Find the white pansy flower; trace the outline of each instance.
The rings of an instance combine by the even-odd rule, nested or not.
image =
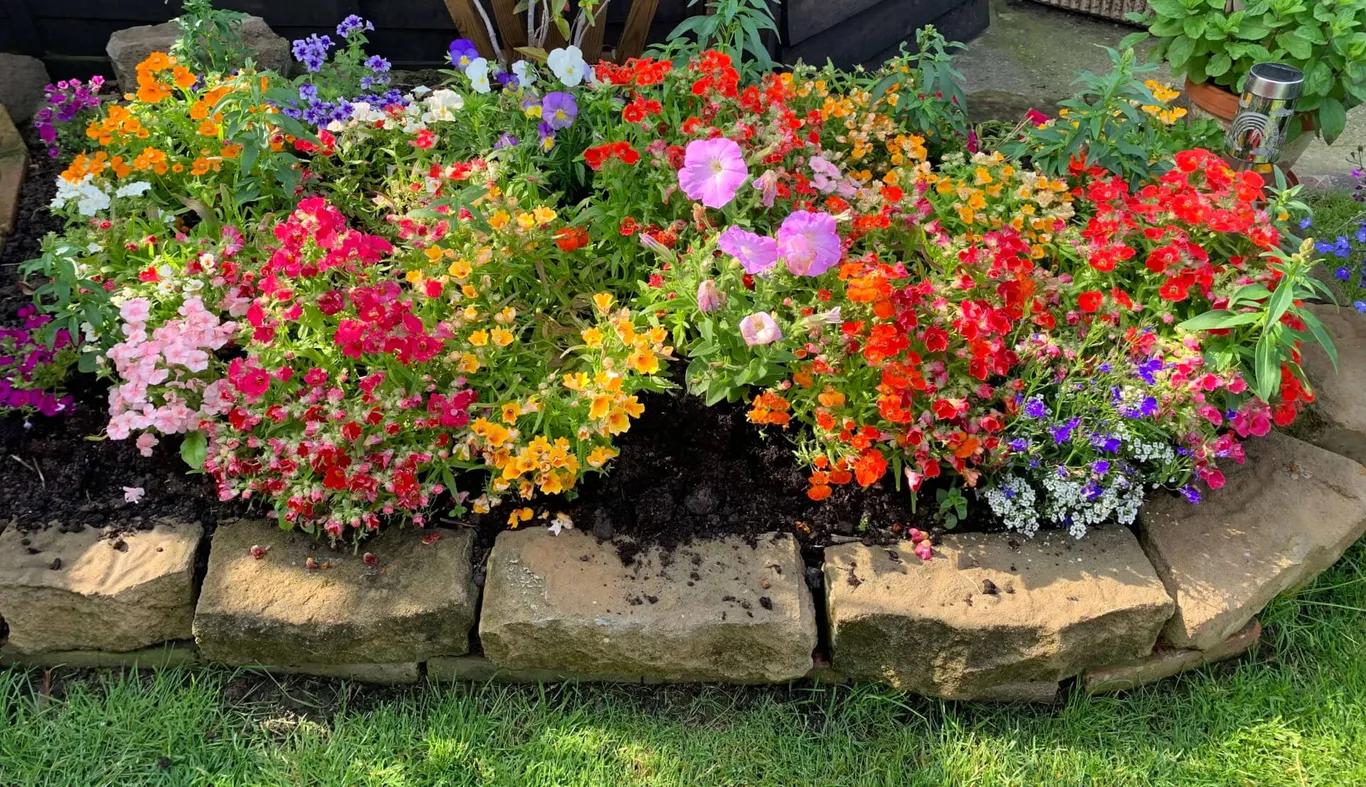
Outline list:
[[[511,69],[512,73],[516,76],[519,85],[524,87],[533,84],[536,78],[531,63],[525,60],[518,60],[512,64]]]
[[[469,79],[473,90],[478,93],[485,94],[491,92],[489,77],[489,63],[487,59],[480,57],[470,61],[465,70],[465,74]]]
[[[446,89],[439,89],[431,93],[423,102],[424,112],[421,117],[423,123],[430,123],[436,121],[448,122],[456,120],[456,115],[464,106],[464,98],[459,93]]]
[[[555,76],[567,87],[575,87],[582,83],[589,69],[580,49],[576,46],[554,49],[547,58],[547,65]]]

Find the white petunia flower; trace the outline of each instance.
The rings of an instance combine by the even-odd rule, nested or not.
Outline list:
[[[555,76],[567,87],[575,87],[582,83],[589,69],[580,49],[574,46],[552,50],[547,59],[547,65]]]
[[[118,197],[141,196],[151,189],[152,185],[146,181],[135,181],[126,184],[118,188],[115,192],[114,196]]]

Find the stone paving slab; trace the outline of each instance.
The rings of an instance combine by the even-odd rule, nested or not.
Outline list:
[[[333,551],[307,534],[283,531],[269,523],[243,521],[218,528],[211,546],[208,568],[194,622],[194,635],[206,659],[234,665],[362,665],[419,662],[431,656],[466,653],[475,615],[476,593],[471,562],[473,535],[471,531],[400,529],[387,530],[362,547],[362,555],[345,546]],[[266,549],[259,559],[252,555],[253,545]],[[375,565],[366,565],[365,552],[376,556]]]
[[[1173,648],[1213,649],[1244,626],[1276,596],[1307,581],[1335,562],[1366,530],[1366,466],[1282,433],[1247,442],[1247,464],[1226,472],[1226,486],[1195,506],[1176,496],[1154,496],[1140,513],[1143,545],[1177,606],[1162,635]]]
[[[1235,657],[1249,650],[1257,644],[1262,632],[1261,624],[1254,618],[1238,632],[1212,649],[1206,651],[1161,647],[1149,656],[1123,663],[1088,669],[1082,677],[1082,687],[1088,695],[1123,691],[1154,682],[1209,664]]]
[[[557,536],[540,528],[500,533],[489,558],[479,634],[486,656],[503,670],[547,670],[605,679],[648,675],[662,680],[750,683],[781,682],[800,678],[810,669],[817,638],[815,614],[796,540],[786,535],[765,535],[751,545],[738,538],[699,541],[665,552],[653,548],[639,552],[630,566],[623,563],[617,545],[571,529]]]
[[[834,669],[852,679],[881,681],[901,689],[949,699],[1043,699],[1056,690],[1056,682],[1094,665],[1147,655],[1171,613],[1173,604],[1131,532],[1122,528],[1098,528],[1079,542],[1060,532],[1044,532],[1031,539],[1005,534],[952,534],[942,538],[931,561],[921,561],[906,544],[884,547],[850,544],[826,548],[824,570]]]
[[[12,526],[0,534],[0,616],[10,627],[8,647],[21,654],[54,651],[134,651],[171,640],[189,639],[194,606],[193,568],[203,529],[195,522],[112,536],[106,530],[89,528],[71,534],[54,527],[29,533]]]

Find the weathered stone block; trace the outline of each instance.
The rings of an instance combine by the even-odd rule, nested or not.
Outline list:
[[[30,56],[0,52],[0,105],[8,110],[15,123],[28,123],[43,103],[45,87],[51,82],[45,66],[41,60]]]
[[[26,533],[12,526],[0,534],[0,616],[10,627],[8,646],[20,654],[59,651],[133,651],[170,640],[189,639],[194,606],[193,567],[203,529],[197,524],[159,525],[152,530],[115,535],[97,528],[68,533],[55,528]]]
[[[1089,669],[1083,675],[1082,686],[1086,693],[1095,694],[1122,691],[1158,681],[1192,669],[1240,655],[1253,647],[1261,636],[1261,626],[1255,618],[1236,634],[1208,651],[1170,648],[1162,645],[1149,656],[1116,664]]]
[[[198,660],[198,652],[191,643],[167,643],[149,648],[126,652],[84,651],[59,651],[31,654],[20,653],[8,647],[0,647],[0,665],[10,665],[34,667],[64,667],[82,669],[156,669],[194,665]]]
[[[1177,606],[1163,638],[1175,648],[1211,649],[1238,631],[1274,597],[1311,579],[1338,559],[1344,550],[1366,531],[1366,466],[1290,436],[1275,433],[1247,443],[1247,464],[1228,471],[1226,485],[1197,506],[1166,494],[1149,500],[1140,516],[1143,545]]]
[[[1310,309],[1320,319],[1331,336],[1338,354],[1336,370],[1328,355],[1317,344],[1306,347],[1303,366],[1317,398],[1313,411],[1323,424],[1306,436],[1310,442],[1366,465],[1366,315],[1357,314],[1351,307],[1315,306]]]
[[[136,92],[136,66],[154,51],[169,52],[180,35],[179,25],[174,20],[161,24],[130,27],[116,32],[110,37],[106,50],[121,90],[127,92]],[[272,70],[286,74],[292,62],[289,42],[272,31],[262,18],[248,15],[237,30],[239,40],[244,44],[259,70]]]
[[[556,536],[541,528],[500,533],[489,559],[480,628],[485,655],[502,669],[546,670],[604,679],[641,676],[651,679],[751,683],[788,681],[802,677],[811,667],[817,636],[813,603],[803,578],[803,566],[796,541],[789,536],[768,535],[749,545],[739,538],[699,541],[666,553],[657,549],[643,550],[629,567],[619,558],[617,545],[574,530]]]
[[[417,662],[400,663],[322,664],[307,664],[287,666],[269,665],[261,665],[252,667],[268,673],[303,675],[332,678],[350,681],[386,685],[396,685],[416,683],[420,677],[420,668]]]
[[[1132,533],[1119,527],[1095,529],[1079,542],[1059,532],[1042,533],[1032,539],[1004,534],[953,534],[943,538],[930,561],[921,561],[906,544],[882,548],[853,543],[827,548],[824,567],[834,669],[854,679],[883,681],[901,689],[952,699],[1045,700],[1058,681],[1094,665],[1148,654],[1173,605]]]
[[[416,663],[432,656],[467,652],[477,598],[471,563],[473,535],[470,531],[399,529],[388,530],[360,548],[376,556],[377,564],[368,567],[361,555],[344,546],[334,551],[305,533],[283,531],[267,523],[244,521],[218,528],[211,545],[209,563],[194,621],[194,635],[205,658],[229,664],[287,667]],[[267,549],[259,560],[250,552],[254,544]],[[308,568],[310,558],[320,567]]]

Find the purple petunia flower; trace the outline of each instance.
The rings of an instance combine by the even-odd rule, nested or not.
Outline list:
[[[790,272],[799,276],[820,276],[838,263],[844,252],[834,218],[826,213],[803,211],[795,211],[785,218],[776,234],[778,250]]]
[[[448,50],[448,57],[453,66],[462,72],[471,62],[480,57],[477,48],[470,39],[454,39],[450,44]]]
[[[689,143],[685,149],[684,164],[678,173],[679,186],[688,198],[697,201],[710,208],[720,208],[732,201],[740,187],[748,180],[749,174],[740,145],[724,136],[708,140],[695,140]]]
[[[558,130],[570,127],[574,122],[578,112],[578,107],[574,98],[571,94],[559,91],[546,93],[541,102],[541,117],[550,128]]]
[[[764,273],[773,267],[778,257],[778,243],[771,238],[765,237],[733,225],[718,237],[718,248],[738,260],[745,272],[752,275]]]

